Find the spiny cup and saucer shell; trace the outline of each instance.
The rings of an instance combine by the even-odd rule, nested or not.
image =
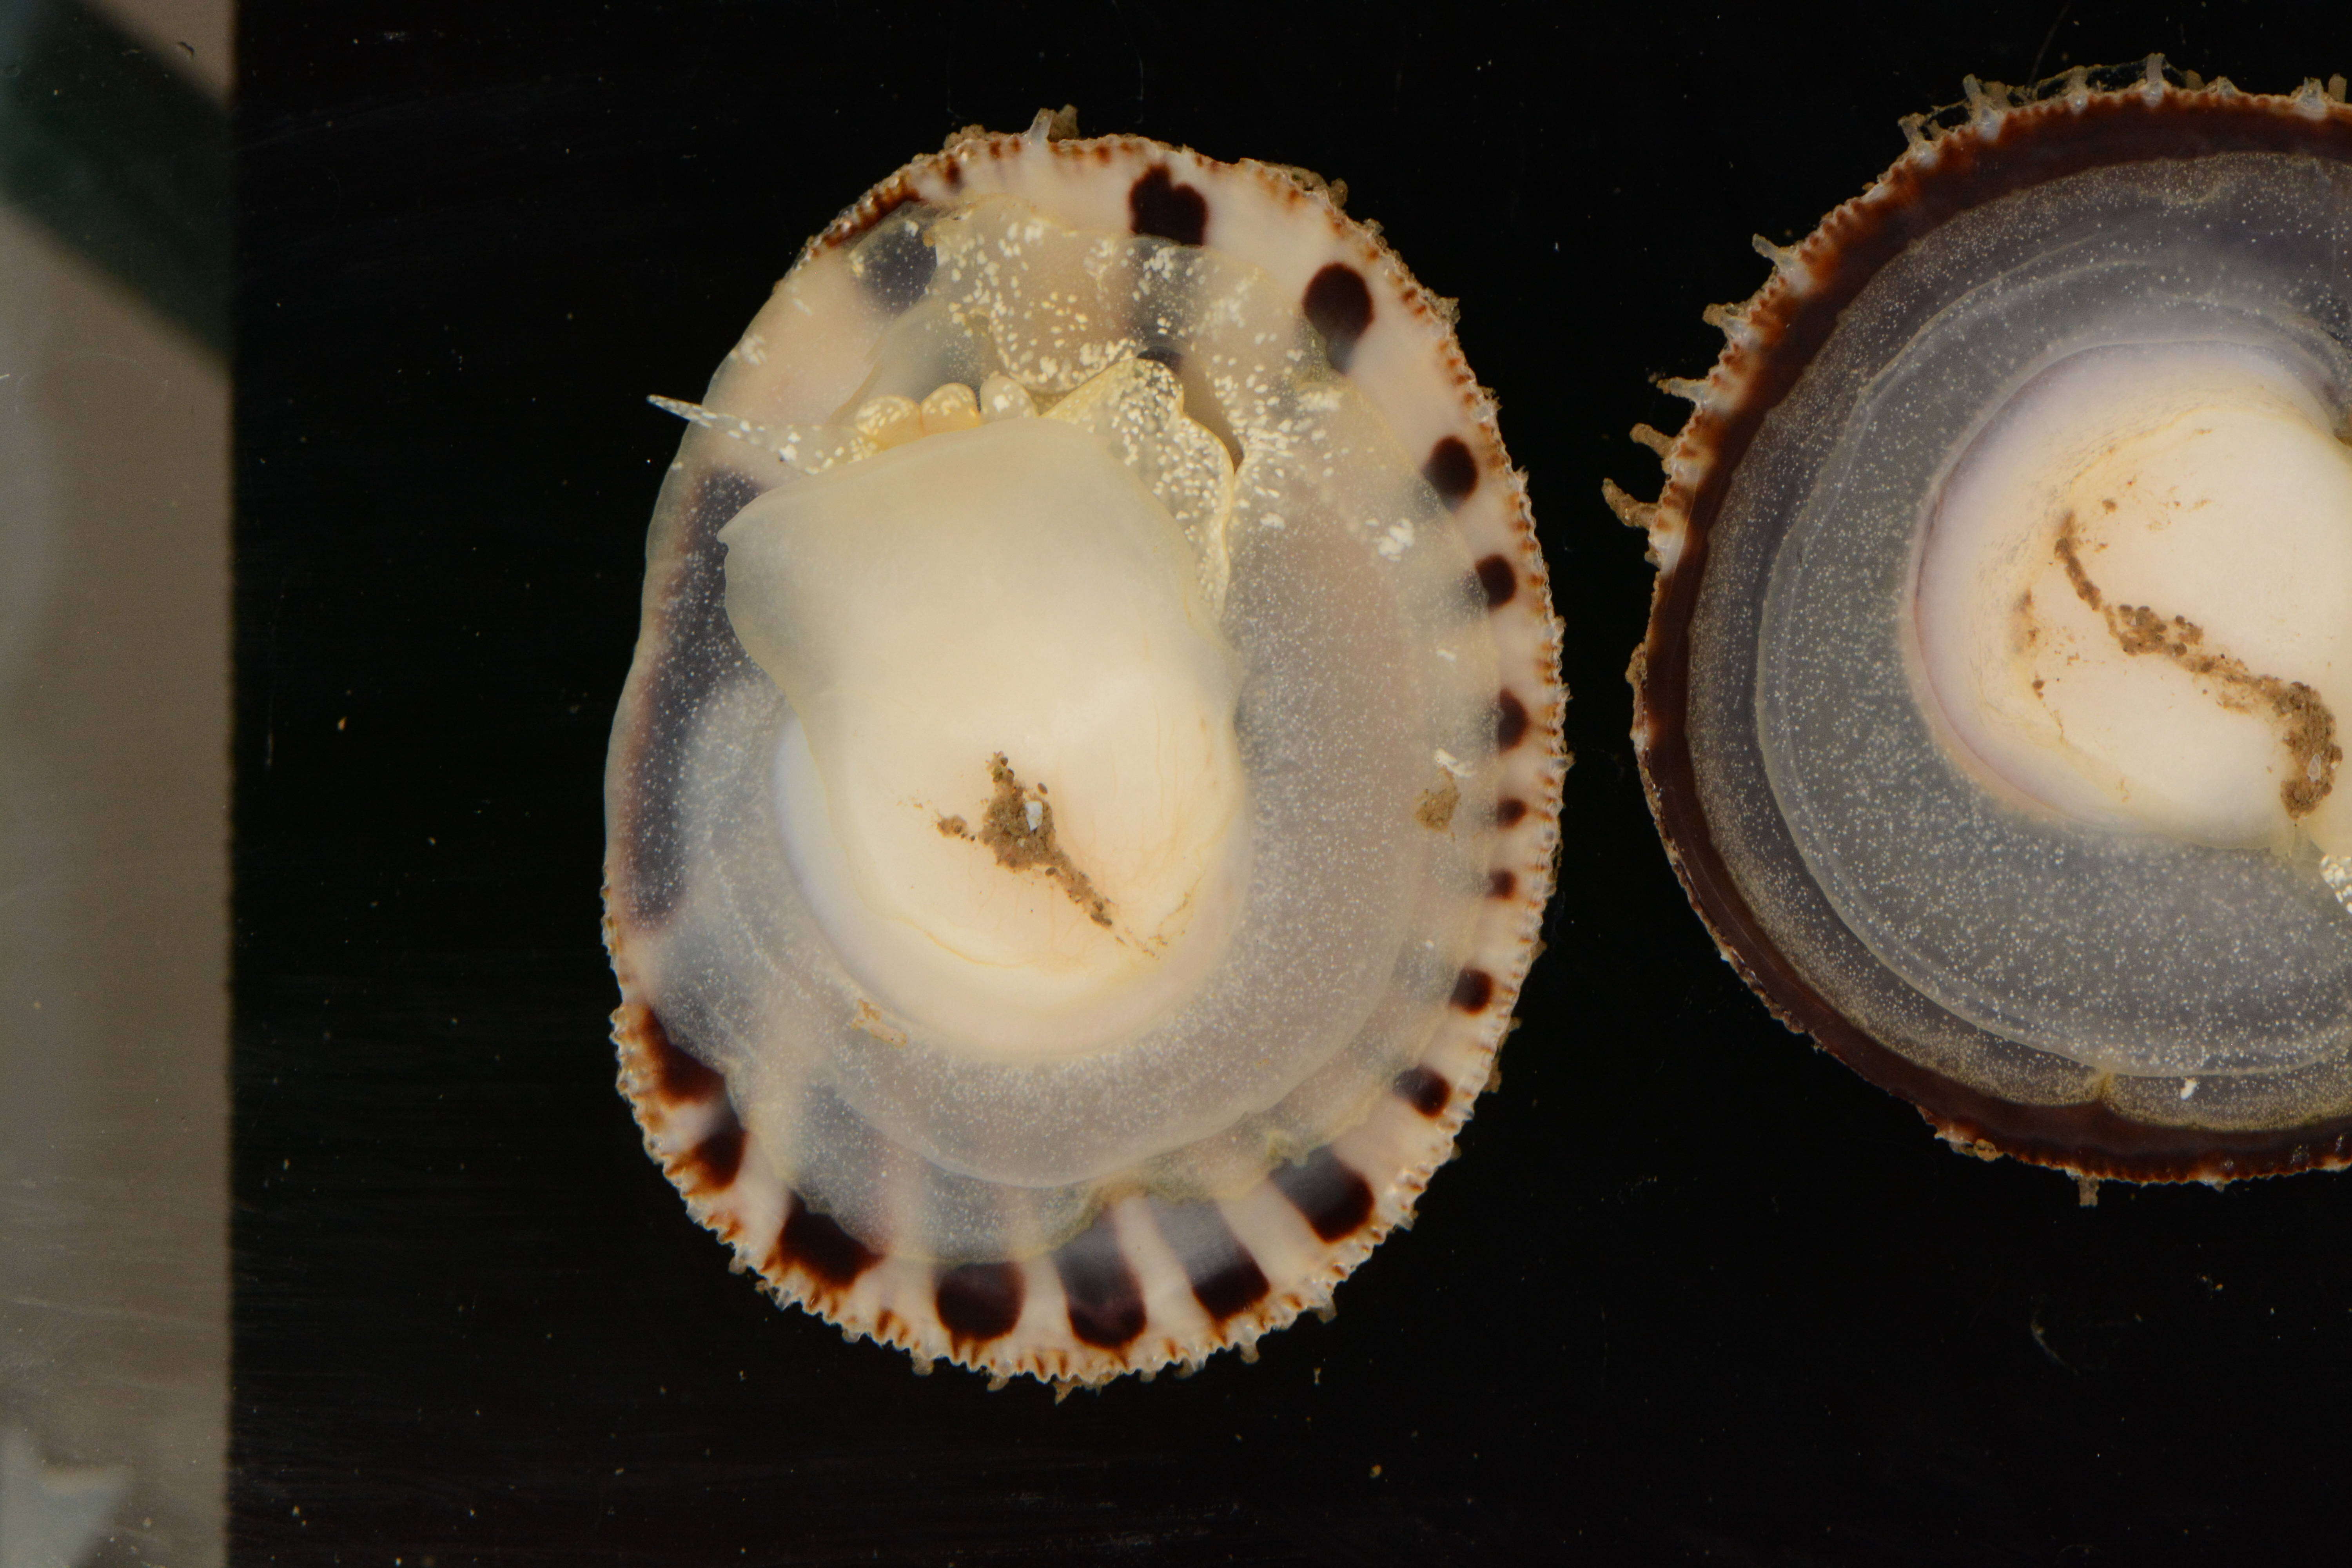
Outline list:
[[[2307,842],[2296,854],[2088,830],[1969,788],[1899,658],[1923,538],[1960,460],[2067,356],[2221,339],[2269,356],[2340,416],[2352,337],[2352,119],[2342,78],[2269,97],[2172,72],[2156,59],[2123,70],[2078,70],[2023,90],[1969,81],[1966,103],[1906,122],[1909,151],[1794,247],[1757,241],[1774,271],[1751,300],[1706,312],[1727,341],[1705,378],[1661,384],[1695,405],[1680,433],[1633,432],[1662,456],[1666,482],[1654,504],[1605,487],[1622,520],[1645,530],[1657,574],[1649,632],[1632,663],[1637,749],[1653,812],[1682,884],[1724,953],[1777,1017],[1920,1110],[1954,1145],[2103,1178],[2217,1181],[2352,1163],[2352,1052],[2345,1038],[2352,933]],[[2209,1026],[2232,1010],[2308,1028],[2314,1045],[2239,1051]],[[1850,614],[1878,640],[1867,649],[1823,626]],[[2074,593],[2098,609],[2096,585],[2077,571]],[[2187,646],[2169,632],[2124,654]]]
[[[1198,1363],[1316,1310],[1413,1205],[1490,1078],[1551,891],[1564,753],[1559,635],[1524,490],[1438,300],[1311,174],[1121,137],[1078,141],[1046,115],[1025,135],[962,134],[877,184],[814,241],[719,371],[666,480],[649,540],[642,636],[614,728],[608,776],[607,938],[625,998],[614,1020],[622,1092],[688,1207],[779,1300],[930,1362],[1071,1385]],[[950,423],[1042,409],[1144,361],[1181,381],[1185,415],[1215,429],[1233,457],[1230,578],[1203,574],[1244,671],[1240,724],[1257,814],[1257,868],[1345,878],[1376,863],[1393,885],[1339,953],[1321,964],[1266,959],[1304,936],[1245,919],[1210,991],[1252,962],[1274,964],[1265,1017],[1339,972],[1368,977],[1330,1046],[1306,1055],[1278,1030],[1197,1031],[1158,1075],[1144,1046],[1043,1064],[959,1060],[868,998],[821,940],[776,847],[772,763],[790,709],[730,625],[721,529],[763,494],[919,427],[931,375]],[[1338,566],[1329,587],[1300,575],[1270,593],[1258,563],[1311,547]],[[1381,795],[1349,782],[1403,757],[1412,784]],[[1048,252],[1081,259],[1028,295],[1023,269]],[[1327,836],[1360,816],[1370,849],[1352,857]],[[1365,795],[1322,811],[1294,780]],[[1284,837],[1325,834],[1308,856]]]

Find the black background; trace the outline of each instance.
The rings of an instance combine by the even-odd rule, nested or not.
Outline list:
[[[1703,370],[1718,342],[1698,312],[1761,281],[1749,234],[1791,241],[1901,151],[1897,115],[1958,99],[1964,71],[2006,79],[2148,52],[2265,90],[2352,68],[2343,5],[1885,5],[1850,8],[1287,7],[1092,0],[916,9],[755,3],[374,5],[247,0],[240,28],[234,1557],[240,1563],[1710,1563],[1789,1564],[2270,1563],[2343,1553],[2352,1308],[2352,1185],[2320,1176],[2217,1191],[2108,1188],[2086,1210],[2064,1176],[1951,1153],[1913,1113],[1772,1025],[1706,941],[1658,850],[1631,762],[1623,665],[1643,621],[1650,572],[1597,496],[1604,474],[1653,493],[1656,464],[1622,432],[1681,416],[1646,378]],[[1336,1322],[1307,1321],[1195,1376],[1072,1396],[939,1373],[769,1305],[686,1217],[614,1095],[597,904],[605,732],[634,638],[644,524],[679,430],[644,395],[694,395],[806,237],[873,182],[968,121],[1010,130],[1069,100],[1088,132],[1127,131],[1341,177],[1427,285],[1463,299],[1461,336],[1531,480],[1568,640],[1571,744],[1562,889],[1505,1071],[1420,1212],[1339,1293]]]

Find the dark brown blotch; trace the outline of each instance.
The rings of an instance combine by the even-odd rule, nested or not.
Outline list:
[[[1394,1091],[1423,1116],[1433,1119],[1443,1113],[1452,1099],[1452,1087],[1442,1075],[1425,1066],[1416,1065],[1401,1072],[1393,1081]]]
[[[1122,1251],[1107,1214],[1089,1229],[1055,1253],[1055,1268],[1066,1295],[1068,1320],[1074,1335],[1084,1343],[1117,1352],[1133,1341],[1145,1328],[1146,1314],[1138,1281]]]
[[[1497,750],[1507,752],[1513,749],[1523,741],[1529,728],[1529,715],[1523,702],[1509,689],[1504,689],[1497,695],[1496,711],[1495,734]]]
[[[1020,1266],[1006,1261],[968,1264],[941,1269],[936,1279],[935,1300],[940,1319],[959,1347],[992,1341],[1009,1331],[1019,1319],[1026,1290]]]
[[[1325,341],[1328,360],[1336,370],[1346,371],[1358,342],[1372,321],[1373,306],[1370,289],[1362,276],[1348,264],[1336,262],[1322,268],[1310,281],[1302,298],[1302,312]]]
[[[1192,1288],[1197,1301],[1219,1324],[1262,1301],[1270,1291],[1270,1284],[1254,1257],[1244,1251],[1213,1272],[1191,1276]]]
[[[1477,563],[1475,572],[1478,590],[1489,609],[1497,608],[1508,603],[1516,595],[1517,584],[1516,571],[1508,560],[1498,553],[1488,555]]]
[[[724,1093],[725,1077],[675,1044],[658,1016],[649,1007],[638,1005],[635,1032],[646,1048],[655,1072],[654,1096],[666,1105],[700,1104]]]
[[[1497,800],[1495,810],[1495,819],[1497,826],[1506,829],[1517,826],[1526,817],[1528,808],[1524,800],[1507,796]]]
[[[773,1268],[778,1273],[795,1264],[824,1284],[837,1288],[846,1287],[879,1260],[879,1255],[855,1237],[832,1218],[811,1210],[796,1193],[788,1197],[787,1215],[775,1247]]]
[[[1494,980],[1487,972],[1474,966],[1466,966],[1459,972],[1450,999],[1452,1005],[1464,1012],[1475,1015],[1485,1011],[1491,1003],[1495,989]]]
[[[1508,900],[1515,897],[1517,889],[1517,879],[1515,872],[1507,868],[1496,868],[1489,873],[1488,897],[1497,900]]]
[[[689,1190],[722,1191],[732,1184],[740,1170],[746,1142],[746,1132],[731,1106],[722,1104],[719,1126],[705,1137],[683,1158],[679,1183]]]
[[[1181,1262],[1195,1300],[1219,1324],[1263,1300],[1271,1289],[1264,1271],[1212,1201],[1173,1204],[1154,1200],[1149,1205],[1157,1228]]]
[[[1207,216],[1206,199],[1198,189],[1175,182],[1166,165],[1157,165],[1138,179],[1129,190],[1130,224],[1134,233],[1159,237],[1181,244],[1196,246],[1203,243]]]
[[[1478,467],[1466,444],[1457,437],[1448,436],[1436,442],[1422,470],[1426,480],[1449,508],[1457,508],[1475,489],[1479,479]]]
[[[1339,1241],[1367,1224],[1373,1210],[1373,1196],[1370,1184],[1326,1147],[1318,1149],[1300,1163],[1277,1169],[1270,1178],[1320,1238],[1328,1243]]]

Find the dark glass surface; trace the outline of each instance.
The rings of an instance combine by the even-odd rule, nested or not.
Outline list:
[[[247,5],[239,34],[234,1556],[237,1563],[1707,1563],[1797,1564],[2272,1562],[2336,1540],[2352,1368],[2352,1184],[2325,1175],[2217,1191],[2106,1187],[2089,1209],[2063,1176],[1950,1153],[1912,1112],[1773,1025],[1711,947],[1674,882],[1641,801],[1622,670],[1645,616],[1651,572],[1597,496],[1604,474],[1652,494],[1656,463],[1622,432],[1681,417],[1646,376],[1698,374],[1719,342],[1698,312],[1761,281],[1750,232],[1790,242],[1902,150],[1897,115],[1958,99],[1964,71],[2006,79],[2153,49],[2263,90],[2352,68],[2341,5],[1949,5],[1782,9],[1282,7],[1117,3],[911,9],[748,4]],[[604,743],[635,634],[645,522],[679,431],[644,395],[694,395],[804,239],[875,180],[969,121],[1009,130],[1073,100],[1087,132],[1129,131],[1339,177],[1427,286],[1463,300],[1461,338],[1531,482],[1568,637],[1571,744],[1562,889],[1503,1074],[1420,1211],[1339,1293],[1339,1310],[1181,1379],[1071,1395],[939,1373],[770,1306],[686,1217],[614,1093],[598,899]]]

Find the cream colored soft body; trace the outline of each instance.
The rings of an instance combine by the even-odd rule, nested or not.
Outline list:
[[[782,816],[794,869],[843,961],[889,1012],[951,1046],[1016,1058],[1082,1053],[1128,1036],[1183,1004],[1230,940],[1249,865],[1247,793],[1231,719],[1238,674],[1198,585],[1202,570],[1172,517],[1136,474],[1069,420],[1012,417],[919,440],[763,496],[726,528],[728,616],[748,650],[784,692],[798,720],[782,756]],[[1051,823],[1060,870],[983,842],[999,771],[1030,782],[1016,803],[1031,837]]]
[[[2221,342],[2116,347],[2078,354],[2041,374],[1978,439],[1943,489],[1924,538],[1916,633],[1938,712],[1990,777],[2042,807],[2090,823],[2222,847],[2293,848],[2302,835],[2333,856],[2352,849],[2352,789],[2336,788],[2345,723],[2352,723],[2352,457],[2315,391],[2276,357]]]

